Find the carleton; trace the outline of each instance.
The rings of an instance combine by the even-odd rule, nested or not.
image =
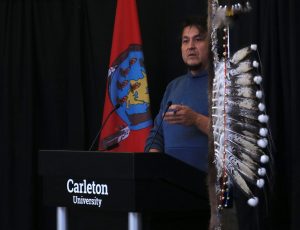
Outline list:
[[[73,179],[69,179],[67,182],[67,189],[69,193],[73,193],[88,194],[107,195],[108,195],[108,188],[107,184],[96,184],[93,180],[92,183],[86,183],[88,182],[84,179],[81,183],[75,183]]]

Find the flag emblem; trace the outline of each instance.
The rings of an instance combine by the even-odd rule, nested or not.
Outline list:
[[[144,65],[144,60],[141,45],[134,44],[129,46],[127,50],[117,57],[109,71],[108,82],[109,80],[109,97],[114,106],[120,103],[121,107],[117,111],[118,114],[125,123],[129,126],[130,130],[139,130],[149,126],[152,124],[150,109],[150,103],[147,82],[147,77]]]

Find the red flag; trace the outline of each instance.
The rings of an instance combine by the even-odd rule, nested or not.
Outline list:
[[[111,116],[103,128],[99,141],[99,150],[114,146],[113,151],[121,152],[136,151],[143,151],[146,139],[152,126],[152,120],[150,110],[150,103],[148,90],[147,77],[144,65],[144,61],[142,47],[136,3],[135,0],[118,0],[115,21],[112,46],[110,60],[110,67],[108,73],[105,101],[103,116],[103,121],[108,117],[110,112],[118,105],[121,105]]]

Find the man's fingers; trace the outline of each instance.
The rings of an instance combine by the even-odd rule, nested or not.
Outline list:
[[[165,113],[164,120],[170,124],[178,124],[189,125],[191,117],[191,111],[189,107],[187,106],[175,104],[170,106],[169,110]]]
[[[166,112],[166,115],[164,119],[167,122],[171,124],[181,124],[182,122],[182,116],[177,114],[179,113],[178,112],[174,114],[174,112],[168,112],[168,115]]]

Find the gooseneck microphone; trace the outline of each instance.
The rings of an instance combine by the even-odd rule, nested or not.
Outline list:
[[[119,108],[120,108],[121,105],[119,103],[115,105],[115,106],[110,112],[107,116],[104,122],[103,121],[103,125],[100,128],[91,145],[88,151],[91,151],[94,146],[95,143],[98,137],[101,133],[107,122],[111,115]]]
[[[168,102],[163,114],[162,119],[160,122],[158,127],[153,137],[150,145],[149,146],[147,151],[151,151],[150,150],[155,140],[159,130],[160,130],[161,127],[166,113],[171,105],[172,105],[172,101],[168,101]]]

